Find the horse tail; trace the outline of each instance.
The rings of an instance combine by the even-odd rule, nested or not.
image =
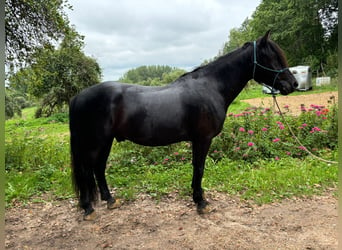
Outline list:
[[[91,161],[90,157],[89,146],[86,141],[88,131],[85,129],[87,122],[84,121],[85,117],[85,113],[78,107],[81,106],[77,101],[77,96],[71,100],[69,108],[69,118],[70,138],[71,160],[71,169],[72,181],[75,193],[79,201],[81,207],[86,204],[90,202],[97,202],[98,193],[94,175],[94,170]]]

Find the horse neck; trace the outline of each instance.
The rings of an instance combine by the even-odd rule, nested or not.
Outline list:
[[[212,69],[208,68],[209,71],[214,72],[214,76],[216,80],[217,89],[220,93],[225,101],[226,110],[231,103],[238,95],[246,85],[248,81],[252,79],[253,63],[253,45],[247,45],[246,48],[240,48],[220,58],[212,64]]]

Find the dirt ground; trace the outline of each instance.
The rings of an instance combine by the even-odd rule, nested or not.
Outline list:
[[[333,197],[332,191],[322,196],[303,199],[294,198],[277,203],[260,206],[241,201],[225,194],[214,192],[210,192],[205,195],[210,202],[211,212],[204,215],[198,215],[191,198],[178,198],[178,194],[171,194],[158,202],[146,195],[142,195],[133,202],[125,202],[120,208],[113,210],[107,210],[104,203],[98,204],[96,208],[98,217],[94,222],[83,221],[82,212],[76,208],[76,200],[72,199],[59,201],[42,197],[47,202],[41,203],[30,203],[26,206],[20,205],[6,210],[5,219],[5,249],[136,249],[337,249],[337,199]],[[327,105],[330,96],[335,95],[337,103],[337,92],[304,96],[277,97],[281,106],[290,104],[290,109],[305,104]],[[246,101],[258,106],[262,102],[266,105],[269,99],[264,98]]]
[[[6,239],[6,249],[137,249],[337,249],[337,200],[331,194],[305,199],[291,199],[276,203],[259,206],[240,201],[221,193],[209,192],[207,195],[212,211],[204,215],[198,215],[191,199],[178,199],[176,194],[171,194],[158,202],[145,195],[130,203],[124,203],[120,208],[113,210],[107,210],[104,203],[98,205],[96,209],[98,217],[94,222],[83,221],[82,213],[75,207],[75,200],[69,200],[41,203],[32,203],[25,207],[12,208],[6,211],[5,227]]]
[[[337,105],[338,101],[338,91],[331,91],[333,92],[328,92],[316,94],[301,95],[295,96],[277,96],[277,101],[280,107],[282,112],[288,112],[284,107],[286,105],[290,106],[288,108],[291,114],[298,115],[301,111],[301,104],[305,104],[306,107],[309,108],[311,104],[318,105],[330,106],[329,101],[335,102]],[[265,95],[265,97],[245,100],[242,101],[258,107],[260,106],[264,107],[275,108],[273,101],[273,98],[269,95]],[[332,95],[335,98],[330,99]]]

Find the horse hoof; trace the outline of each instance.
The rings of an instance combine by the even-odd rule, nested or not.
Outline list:
[[[95,220],[97,216],[95,211],[92,212],[92,213],[85,215],[84,216],[84,220],[87,221],[94,221]]]
[[[211,211],[210,210],[209,206],[207,206],[203,208],[197,208],[198,215],[199,214],[207,214]]]
[[[206,214],[210,212],[210,210],[209,203],[206,201],[205,201],[201,202],[201,203],[197,205],[197,210],[198,214]]]
[[[113,201],[108,201],[107,204],[107,208],[111,210],[111,209],[115,209],[120,207],[122,204],[121,200],[120,199],[116,199],[113,203]]]

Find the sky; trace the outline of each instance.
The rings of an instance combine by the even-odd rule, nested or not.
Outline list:
[[[96,59],[102,70],[102,81],[117,80],[130,69],[145,65],[166,65],[181,68],[188,71],[194,69],[206,60],[215,57],[228,39],[229,31],[234,28],[238,28],[247,17],[251,16],[262,0],[241,0],[237,1],[227,0],[117,0],[68,0],[73,7],[73,11],[67,11],[70,22],[81,35],[85,36],[85,45],[84,50],[85,54]]]

